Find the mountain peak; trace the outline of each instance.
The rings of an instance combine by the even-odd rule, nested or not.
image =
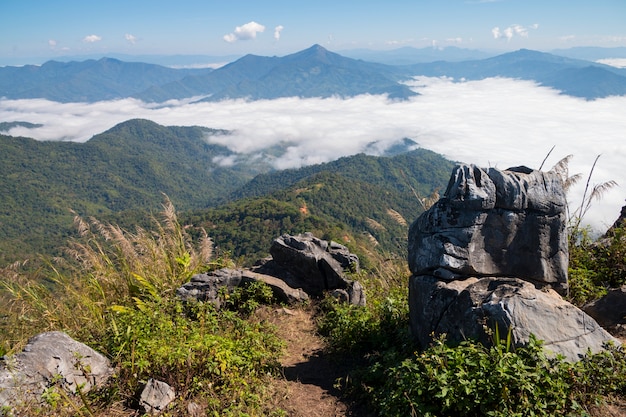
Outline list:
[[[348,59],[350,58],[345,58],[338,54],[329,51],[320,45],[316,44],[308,48],[299,52],[289,55],[284,58],[294,60],[309,60],[313,59],[322,61],[326,63],[340,59]]]

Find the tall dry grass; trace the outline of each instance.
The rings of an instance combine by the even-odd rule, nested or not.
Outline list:
[[[115,225],[101,222],[94,218],[86,220],[76,215],[75,224],[79,236],[69,241],[65,257],[48,262],[45,269],[36,276],[22,274],[19,263],[0,270],[0,328],[2,332],[0,344],[6,352],[20,349],[28,337],[42,331],[61,330],[84,341],[97,340],[107,329],[114,308],[132,307],[147,299],[155,301],[170,296],[195,273],[209,268],[213,253],[213,242],[202,229],[199,241],[194,242],[186,228],[179,224],[173,204],[166,197],[160,217],[152,216],[153,230],[137,229],[132,233]]]

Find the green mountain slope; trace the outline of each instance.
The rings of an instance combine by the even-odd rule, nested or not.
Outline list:
[[[362,245],[405,256],[408,226],[423,210],[415,193],[422,197],[428,196],[437,189],[443,189],[448,181],[453,163],[434,153],[422,149],[392,157],[377,157],[362,155],[342,158],[337,161],[294,170],[289,170],[259,175],[235,194],[239,198],[218,208],[195,212],[186,218],[192,225],[204,227],[218,247],[236,257],[245,257],[245,262],[252,262],[266,256],[273,238],[284,233],[299,233],[310,231],[327,239],[332,239],[348,245],[358,240]]]
[[[219,246],[236,254],[254,256],[268,250],[271,239],[281,234],[309,231],[330,234],[337,239],[353,236],[378,242],[382,249],[392,251],[400,247],[406,235],[406,226],[398,223],[398,219],[414,220],[420,210],[415,193],[426,197],[436,188],[444,186],[453,164],[433,152],[420,149],[390,157],[377,157],[360,154],[328,163],[298,169],[266,173],[253,177],[263,168],[244,161],[229,168],[219,167],[213,158],[232,155],[227,148],[208,143],[207,136],[229,134],[225,131],[196,127],[165,127],[146,120],[130,120],[94,137],[85,143],[61,142],[40,142],[32,139],[0,136],[0,241],[0,265],[39,254],[55,255],[73,232],[73,211],[83,216],[92,216],[131,228],[148,223],[149,214],[160,211],[164,193],[180,212],[194,211],[188,218],[194,225],[206,227]]]
[[[85,143],[55,142],[39,142],[32,139],[0,136],[0,225],[0,264],[19,255],[30,255],[41,251],[50,253],[63,244],[72,227],[72,209],[82,215],[101,216],[127,210],[158,211],[163,199],[162,193],[167,194],[177,207],[184,210],[205,207],[219,196],[240,186],[250,178],[241,173],[219,167],[211,160],[216,156],[231,153],[225,148],[207,143],[206,135],[226,134],[222,131],[196,127],[164,127],[145,120],[131,120],[93,138]]]

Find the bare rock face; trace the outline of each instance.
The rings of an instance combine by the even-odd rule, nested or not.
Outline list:
[[[548,353],[563,355],[568,361],[578,361],[589,349],[594,353],[601,351],[605,342],[611,341],[620,344],[593,319],[552,290],[538,290],[531,283],[515,278],[472,278],[447,282],[430,276],[413,276],[410,281],[409,294],[411,309],[412,334],[421,348],[426,348],[436,335],[447,334],[447,340],[453,343],[468,339],[476,340],[486,344],[492,343],[490,333],[497,325],[502,338],[510,328],[513,343],[517,346],[528,344],[531,333],[544,342],[544,347]]]
[[[611,288],[604,297],[593,301],[583,306],[583,310],[592,317],[605,328],[613,334],[623,338],[626,337],[626,285],[619,288]]]
[[[277,278],[267,275],[253,272],[248,270],[224,268],[204,274],[197,274],[192,277],[190,281],[177,289],[177,293],[178,297],[186,301],[193,300],[213,303],[216,307],[220,308],[220,301],[219,294],[221,290],[231,293],[236,288],[240,286],[255,282],[262,282],[270,286],[275,297],[281,301],[289,304],[293,304],[305,301],[309,299],[308,295],[300,289],[295,289],[290,287],[283,281]]]
[[[566,229],[566,200],[561,180],[557,174],[531,170],[525,167],[517,167],[502,171],[492,168],[485,170],[472,165],[460,165],[455,168],[443,198],[421,216],[411,225],[409,233],[409,267],[414,275],[431,275],[446,280],[470,277],[495,276],[514,277],[529,281],[541,287],[548,286],[563,294],[567,292],[567,276],[568,252]]]
[[[85,394],[93,388],[103,386],[113,374],[113,370],[108,359],[89,347],[71,338],[63,332],[54,331],[40,334],[30,339],[28,344],[22,352],[9,357],[5,356],[0,362],[0,407],[12,407],[34,403],[41,403],[44,391],[54,386],[73,394],[79,389]]]
[[[298,235],[284,235],[274,240],[270,249],[271,259],[257,266],[253,271],[278,277],[294,288],[300,288],[311,297],[321,297],[325,291],[343,290],[347,293],[349,302],[358,305],[365,305],[366,301],[363,287],[356,281],[350,280],[346,275],[347,271],[359,272],[359,259],[344,246],[335,242],[320,239],[309,233]]]
[[[567,292],[568,251],[566,229],[566,201],[561,181],[557,174],[530,170],[524,166],[501,171],[493,168],[486,170],[470,165],[460,165],[455,168],[443,198],[416,220],[409,230],[409,266],[413,274],[409,283],[409,302],[411,331],[418,345],[426,349],[436,335],[445,334],[451,343],[472,339],[489,345],[496,325],[502,337],[510,330],[515,345],[527,344],[531,334],[543,341],[545,349],[575,362],[589,350],[599,352],[605,342],[616,340],[584,312],[562,299],[560,295]]]

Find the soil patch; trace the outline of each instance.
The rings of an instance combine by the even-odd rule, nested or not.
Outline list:
[[[317,327],[312,309],[302,308],[295,309],[279,308],[269,309],[259,312],[267,320],[276,325],[279,334],[286,344],[286,351],[281,361],[283,378],[277,379],[275,388],[278,399],[277,406],[286,411],[290,417],[338,417],[342,416],[369,417],[374,415],[366,407],[351,402],[341,396],[341,392],[336,387],[337,382],[345,378],[351,369],[351,363],[343,358],[338,358],[324,351],[324,341],[317,333]]]

